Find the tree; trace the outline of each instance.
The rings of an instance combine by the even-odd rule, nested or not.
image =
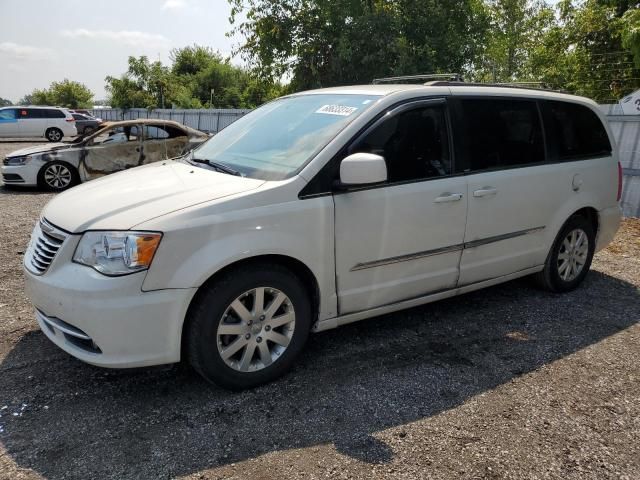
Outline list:
[[[601,102],[614,101],[640,87],[640,72],[634,62],[634,51],[637,47],[637,38],[635,32],[637,18],[635,13],[639,2],[625,1],[589,0],[577,5],[569,0],[561,0],[558,5],[559,21],[546,32],[538,45],[532,48],[529,69],[537,79],[552,87],[558,88],[589,97]]]
[[[161,62],[149,62],[147,57],[128,57],[128,71],[119,78],[108,76],[106,80],[106,88],[110,96],[110,104],[115,107],[126,108],[155,108],[174,106],[180,108],[200,108],[204,107],[231,108],[252,108],[278,95],[280,91],[279,84],[269,81],[256,78],[242,68],[232,65],[229,59],[207,47],[195,45],[172,50],[170,58],[172,63],[170,67],[162,65]]]
[[[235,25],[233,32],[244,36],[244,42],[239,49],[242,56],[262,78],[278,79],[284,76],[291,76],[290,90],[295,90],[351,83],[369,83],[374,77],[403,74],[467,71],[473,63],[476,52],[481,45],[488,24],[481,0],[306,0],[229,0],[232,6],[232,21]],[[238,21],[242,13],[247,20]]]
[[[165,99],[169,98],[173,85],[168,68],[162,65],[160,61],[150,62],[146,56],[135,57],[131,56],[128,59],[128,71],[119,78],[110,76],[106,77],[106,89],[110,96],[110,104],[115,107],[124,108],[158,108],[164,106]]]
[[[92,106],[93,94],[84,84],[66,79],[60,82],[53,82],[48,89],[36,89],[30,94],[26,95],[19,103],[29,105],[52,105],[75,109],[78,108],[88,108]]]
[[[634,57],[635,66],[640,68],[640,8],[631,8],[624,12],[621,18],[622,22],[622,43],[625,48],[631,51]]]
[[[193,46],[189,46],[179,49],[173,49],[170,54],[172,65],[171,69],[174,74],[179,75],[194,75],[208,67],[213,62],[218,62],[222,61],[221,55],[209,47],[204,47],[194,44]]]
[[[13,104],[10,100],[0,97],[0,107],[9,106],[13,105]]]
[[[485,7],[490,22],[489,33],[486,37],[485,47],[474,73],[477,80],[499,82],[510,82],[527,80],[530,74],[527,70],[529,56],[533,48],[540,43],[543,35],[553,25],[555,20],[553,10],[540,0],[490,0]]]

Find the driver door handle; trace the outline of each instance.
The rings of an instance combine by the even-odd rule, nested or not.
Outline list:
[[[483,188],[476,190],[473,192],[473,196],[477,198],[495,195],[497,194],[497,189],[494,187],[485,186]]]
[[[462,199],[463,195],[459,193],[448,193],[448,192],[442,194],[434,200],[434,203],[444,203],[458,201]]]

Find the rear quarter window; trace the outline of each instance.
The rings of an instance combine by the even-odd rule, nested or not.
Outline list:
[[[66,118],[65,114],[63,111],[56,109],[46,109],[46,117],[49,118]]]
[[[545,124],[547,137],[553,139],[554,155],[557,159],[567,161],[576,159],[591,158],[610,155],[612,150],[608,135],[598,116],[589,108],[583,105],[558,101],[545,101]]]

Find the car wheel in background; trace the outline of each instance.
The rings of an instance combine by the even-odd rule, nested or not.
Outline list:
[[[574,215],[564,225],[555,240],[551,250],[548,255],[543,271],[535,275],[537,282],[542,288],[554,292],[565,292],[575,289],[585,278],[589,270],[595,249],[595,234],[594,227],[590,221],[582,216]]]
[[[253,387],[273,380],[285,373],[291,366],[306,342],[311,326],[311,306],[307,292],[300,279],[287,269],[275,264],[253,264],[228,272],[216,281],[202,288],[190,309],[185,330],[187,354],[191,365],[207,380],[227,388],[236,390]]]
[[[45,132],[45,136],[49,142],[57,142],[61,141],[63,137],[63,133],[60,129],[56,128],[50,128]]]
[[[38,187],[54,191],[63,191],[81,182],[77,171],[74,167],[67,163],[59,161],[55,161],[47,164],[41,168],[38,174]]]

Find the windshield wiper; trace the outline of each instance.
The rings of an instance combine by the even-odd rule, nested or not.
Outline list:
[[[193,157],[189,159],[189,160],[195,163],[199,163],[207,165],[211,167],[220,172],[230,174],[236,176],[243,176],[242,173],[234,169],[223,163],[210,160]]]

